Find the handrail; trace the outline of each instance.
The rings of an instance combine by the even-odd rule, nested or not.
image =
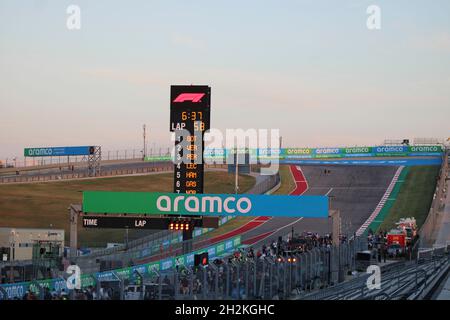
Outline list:
[[[450,266],[448,256],[438,258],[434,257],[434,259],[423,264],[413,263],[399,264],[381,273],[384,274],[384,288],[374,294],[364,290],[366,287],[366,280],[369,275],[365,275],[336,285],[325,289],[321,292],[302,296],[302,299],[341,299],[349,296],[354,295],[354,299],[362,300],[367,299],[373,300],[382,297],[390,299],[402,299],[410,297],[414,293],[420,295],[439,273],[437,270],[441,270],[444,265]],[[415,284],[410,282],[412,277],[416,279]],[[399,288],[392,289],[396,284]]]

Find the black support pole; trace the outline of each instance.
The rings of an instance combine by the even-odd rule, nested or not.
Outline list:
[[[192,229],[186,230],[183,231],[183,254],[187,254],[191,252],[192,252],[192,241],[191,241],[193,238],[193,227]]]

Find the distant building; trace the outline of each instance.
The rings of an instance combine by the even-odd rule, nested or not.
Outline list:
[[[0,261],[15,261],[39,259],[51,259],[62,256],[64,248],[64,230],[60,229],[42,229],[20,228],[0,228]]]

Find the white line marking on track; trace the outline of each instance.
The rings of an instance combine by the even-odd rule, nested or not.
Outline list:
[[[295,189],[290,192],[290,194],[298,187],[297,182],[305,182],[306,184],[306,188],[301,195],[305,193],[308,189],[309,188],[308,183],[306,179],[306,177],[303,172],[299,166],[296,166],[296,169],[300,171],[304,179],[303,181],[296,181],[294,178],[294,176],[290,168],[289,169],[290,172],[293,179],[296,184],[296,185]],[[277,229],[272,233],[266,237],[251,245],[255,245],[268,237],[273,234],[289,226],[298,222],[304,218],[302,217],[300,217],[300,218],[291,223]],[[253,229],[251,230],[254,230],[258,228],[267,222],[271,220],[271,219],[257,226]]]
[[[304,180],[302,181],[295,181],[298,182],[305,182],[306,184],[306,188],[302,194],[304,194],[309,188],[308,182],[305,175],[302,170],[300,166],[296,166],[297,170],[299,170],[300,171],[302,175]]]
[[[275,234],[283,229],[284,229],[292,225],[297,223],[303,219],[303,217],[301,217],[296,220],[288,224],[277,229],[273,232],[267,236],[263,238],[252,244],[250,245],[254,246],[261,242],[262,241],[266,239],[274,234]]]
[[[356,232],[357,237],[358,236],[362,235],[367,228],[375,219],[378,215],[382,209],[387,200],[391,200],[389,198],[394,187],[397,182],[399,177],[401,173],[404,168],[404,166],[400,166],[397,170],[393,177],[382,198],[378,204],[376,208],[369,217],[363,224]]]

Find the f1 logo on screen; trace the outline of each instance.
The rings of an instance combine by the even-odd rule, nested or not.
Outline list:
[[[196,103],[201,102],[201,97],[202,99],[205,95],[205,93],[181,93],[172,101],[175,103],[179,103],[187,101],[192,101],[190,102]]]

